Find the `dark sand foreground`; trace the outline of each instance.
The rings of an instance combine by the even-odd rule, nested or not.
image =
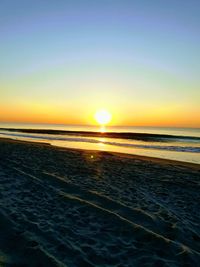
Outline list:
[[[49,145],[0,139],[0,261],[0,266],[13,266],[17,267],[32,266],[36,267],[65,266],[73,267],[110,266],[122,267],[129,266],[199,266],[200,260],[200,166],[136,156],[129,156],[111,153],[74,150],[53,147]]]

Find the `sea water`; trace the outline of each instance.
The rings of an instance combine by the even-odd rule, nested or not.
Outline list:
[[[54,124],[29,124],[0,123],[0,128],[5,128],[0,130],[0,137],[9,138],[20,140],[49,143],[56,146],[82,149],[108,151],[155,157],[175,160],[196,163],[200,164],[200,128],[184,128],[150,127],[118,127],[120,126],[103,128],[95,126],[68,125]],[[158,140],[149,141],[119,138],[109,138],[104,136],[104,132],[131,133],[137,133],[156,134],[160,135],[165,134],[175,136],[172,138],[163,140],[159,138]],[[54,130],[77,131],[101,132],[101,137],[91,137],[82,136],[79,134],[73,133],[73,135],[68,135],[67,133],[57,134],[30,133],[20,132],[20,129],[45,129]],[[11,132],[4,129],[6,128],[12,128],[19,129],[19,131]]]

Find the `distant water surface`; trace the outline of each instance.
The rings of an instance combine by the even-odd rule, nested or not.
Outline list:
[[[200,163],[200,128],[181,128],[147,127],[107,127],[103,129],[99,127],[91,126],[83,126],[48,124],[24,124],[4,123],[0,123],[0,137],[12,138],[13,139],[40,142],[47,142],[56,146],[94,150],[99,150],[133,154],[142,155],[188,162],[196,163]],[[156,137],[152,139],[142,140],[126,139],[123,134],[124,133],[129,133],[148,134],[152,134]],[[51,134],[39,132],[43,129],[44,130],[69,131],[73,131],[73,135],[66,132],[62,132],[58,134],[51,133]],[[118,138],[105,137],[105,132],[113,133],[123,133]],[[79,132],[101,132],[100,136],[85,136]],[[20,129],[34,129],[38,131],[33,133],[21,132]],[[6,128],[16,129],[15,132],[6,130]],[[169,137],[161,138],[163,135],[169,135]]]

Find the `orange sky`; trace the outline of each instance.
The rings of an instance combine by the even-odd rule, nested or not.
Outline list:
[[[1,105],[0,110],[0,122],[20,122],[43,123],[71,124],[86,125],[96,125],[97,123],[94,117],[95,112],[102,107],[92,107],[91,109],[84,107],[76,108],[78,107],[70,107],[69,109],[62,107],[63,108],[34,104],[36,105],[17,105],[13,104],[11,109],[9,106]],[[112,115],[112,119],[109,125],[144,126],[159,126],[192,127],[199,127],[200,117],[198,110],[194,108],[186,110],[186,108],[179,107],[163,107],[157,108],[157,107],[149,109],[148,112],[139,108],[133,108],[131,113],[131,109],[113,108],[106,108]]]

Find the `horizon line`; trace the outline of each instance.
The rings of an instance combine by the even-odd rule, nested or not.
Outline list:
[[[56,125],[69,126],[73,126],[90,127],[102,127],[101,125],[87,124],[73,124],[61,123],[57,123],[39,122],[20,122],[0,121],[0,123],[5,124],[21,124],[38,125]],[[106,128],[115,127],[131,127],[148,128],[177,128],[200,129],[200,126],[195,127],[191,126],[176,126],[168,125],[164,126],[152,125],[107,125],[103,126]]]

